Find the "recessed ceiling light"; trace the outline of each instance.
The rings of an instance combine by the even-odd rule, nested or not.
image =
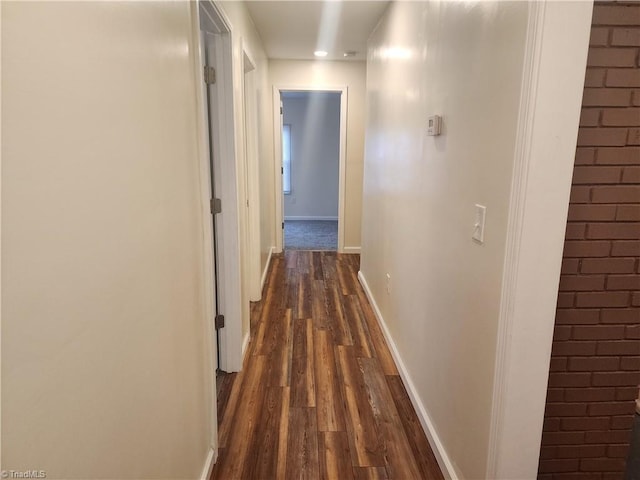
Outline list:
[[[314,52],[314,55],[317,57],[326,57],[328,54],[328,52],[323,50],[318,50]]]
[[[343,53],[343,57],[352,57],[356,56],[357,52],[355,51],[346,51]]]

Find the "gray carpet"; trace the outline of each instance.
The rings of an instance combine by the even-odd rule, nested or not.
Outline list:
[[[285,222],[284,241],[285,249],[294,250],[337,250],[338,221],[319,221],[297,220],[289,220]]]

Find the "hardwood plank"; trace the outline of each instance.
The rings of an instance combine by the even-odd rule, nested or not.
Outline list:
[[[291,269],[287,269],[286,280],[287,294],[286,292],[287,297],[285,300],[285,307],[291,310],[292,319],[296,319],[303,318],[298,315],[298,311],[299,279],[299,275],[297,270]]]
[[[354,293],[360,285],[358,277],[359,267],[359,260],[355,260],[354,261],[353,257],[357,257],[359,259],[359,255],[348,255],[348,259],[344,260],[349,266],[348,270],[351,277],[351,281],[354,287]]]
[[[248,347],[249,351],[248,353],[253,356],[259,354],[260,349],[261,351],[268,331],[268,322],[262,321],[258,323],[257,331],[255,333],[253,340]]]
[[[383,333],[371,306],[361,286],[356,287],[356,293],[363,317],[367,325],[370,339],[376,356],[379,360],[384,371],[385,375],[399,375],[398,371]]]
[[[312,262],[311,257],[313,252],[309,251],[298,251],[297,270],[302,273],[309,274],[311,270]]]
[[[365,321],[357,296],[351,295],[343,297],[345,318],[349,327],[353,341],[354,348],[358,357],[371,357],[373,350],[369,333],[368,326]]]
[[[421,478],[442,480],[444,477],[439,466],[408,395],[404,386],[402,380],[399,376],[387,376],[386,380],[396,407],[403,425],[404,430],[421,473]]]
[[[289,419],[289,429],[287,451],[286,473],[284,478],[289,479],[319,479],[318,436],[315,409],[311,408],[297,407],[299,408],[290,408]]]
[[[288,450],[289,415],[290,413],[290,391],[289,387],[285,387],[282,391],[281,414],[278,429],[278,441],[277,464],[277,473],[276,478],[281,479],[285,478],[287,462]]]
[[[390,478],[388,475],[385,467],[353,467],[354,480],[387,480]],[[405,480],[403,479],[397,479],[400,480]]]
[[[281,348],[287,342],[286,333],[287,324],[290,320],[291,310],[285,310],[282,306],[278,308],[271,310],[271,315],[262,322],[260,326],[260,334],[256,339],[256,344],[254,348],[254,354],[259,355],[267,355]]]
[[[354,347],[336,346],[338,362],[341,377],[343,390],[346,418],[345,418],[352,461],[352,466],[385,466],[385,461],[383,455],[383,447],[372,410],[368,401],[366,387],[364,383],[364,379],[356,358]]]
[[[292,365],[293,345],[293,320],[290,316],[287,323],[286,334],[286,344],[282,346],[281,357],[280,356],[281,364],[281,386],[290,386],[291,384]]]
[[[311,319],[306,321],[306,365],[305,370],[306,376],[305,383],[307,391],[307,398],[309,399],[308,406],[315,407],[315,399],[316,397],[314,359],[313,354],[314,350],[313,343],[313,323]]]
[[[255,431],[248,449],[247,459],[242,472],[242,478],[249,480],[265,478],[275,478],[277,473],[277,466],[279,443],[279,435],[280,417],[282,413],[282,402],[283,388],[277,387],[268,387],[260,408],[260,414],[257,420]]]
[[[218,424],[222,423],[224,419],[235,380],[237,376],[237,373],[228,373],[220,371],[216,372],[217,410],[217,416]]]
[[[298,284],[297,318],[302,318],[304,319],[312,317],[312,289],[310,277],[309,273],[303,273],[299,271],[298,274],[299,279]]]
[[[348,266],[346,265],[342,255],[338,255],[338,258],[336,264],[336,268],[338,280],[342,294],[345,295],[349,295],[354,293],[354,286],[352,278]]]
[[[327,289],[334,287],[338,284],[337,278],[336,261],[336,252],[323,252],[322,257],[322,265],[324,281]]]
[[[334,284],[332,287],[325,290],[327,305],[327,316],[328,314],[327,328],[332,334],[333,340],[336,345],[352,345],[354,344],[349,325],[345,317],[342,296]]]
[[[269,343],[269,336],[267,339],[264,350],[268,353],[266,360],[265,373],[266,381],[265,385],[270,386],[280,386],[282,387],[290,385],[291,371],[291,358],[292,350],[291,346],[292,338],[292,328],[291,311],[287,308],[284,318],[277,320],[272,328],[274,332],[273,337],[273,343]]]
[[[285,264],[287,269],[296,269],[297,267],[298,255],[298,251],[294,250],[285,250],[284,254],[285,260]]]
[[[342,431],[338,432],[318,432],[319,467],[320,479],[327,480],[346,480],[353,479],[354,475],[350,460],[349,448],[349,444],[346,432]]]
[[[328,316],[326,303],[324,282],[320,280],[311,280],[312,292],[312,299],[311,303],[312,307],[312,317],[315,328],[326,329],[328,325]]]
[[[234,416],[239,404],[240,394],[243,388],[245,372],[238,372],[234,381],[223,418],[218,421],[219,428],[218,429],[218,440],[220,448],[226,448],[232,430],[231,428]]]
[[[233,430],[233,435],[230,435],[226,447],[229,454],[219,459],[222,463],[220,467],[220,478],[241,478],[243,470],[247,462],[248,451],[250,442],[254,434],[257,422],[260,415],[261,394],[264,390],[263,383],[263,376],[265,360],[265,356],[255,356],[248,365],[242,383],[243,395],[238,398],[238,405],[234,417],[229,419],[227,430]]]
[[[328,331],[316,330],[314,334],[314,360],[316,387],[316,406],[319,431],[345,431],[344,405],[336,367],[336,363],[333,344]]]
[[[371,408],[384,444],[386,465],[390,478],[421,478],[421,473],[406,436],[403,425],[390,392],[383,372],[377,360],[369,358],[359,358],[358,362],[362,370]]]
[[[260,355],[264,348],[265,338],[269,331],[269,325],[273,318],[277,318],[284,314],[286,298],[284,294],[284,270],[282,267],[283,259],[279,256],[272,259],[274,264],[269,277],[265,297],[262,302],[264,303],[262,309],[257,332],[255,336],[255,341],[249,345],[251,355]]]
[[[323,279],[328,289],[335,286],[339,286],[339,282],[337,274],[337,256],[336,252],[323,252],[322,261]]]
[[[291,407],[315,407],[315,380],[313,360],[313,323],[311,319],[294,321],[293,334],[291,380]]]
[[[278,299],[275,297],[274,292],[281,280],[284,273],[283,269],[284,257],[280,254],[274,254],[272,258],[264,288],[264,295],[261,301],[263,308],[276,304]]]
[[[323,252],[318,251],[314,251],[312,254],[313,278],[315,280],[324,280],[324,276],[323,272],[322,261]]]

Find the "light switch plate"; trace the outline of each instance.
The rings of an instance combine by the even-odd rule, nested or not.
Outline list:
[[[441,131],[441,117],[438,115],[435,115],[428,117],[427,124],[427,135],[432,136],[436,136],[440,135]]]
[[[484,234],[486,211],[486,206],[475,204],[475,217],[473,229],[473,233],[472,237],[477,243],[484,244]]]

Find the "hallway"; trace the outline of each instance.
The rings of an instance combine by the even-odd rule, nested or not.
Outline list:
[[[212,479],[283,479],[306,478],[343,479],[352,478],[439,479],[443,477],[419,422],[368,301],[358,281],[359,256],[337,254],[333,252],[288,251],[273,258],[263,300],[253,305],[251,314],[252,334],[243,371],[235,376],[226,407],[219,424],[219,456],[212,475]]]

